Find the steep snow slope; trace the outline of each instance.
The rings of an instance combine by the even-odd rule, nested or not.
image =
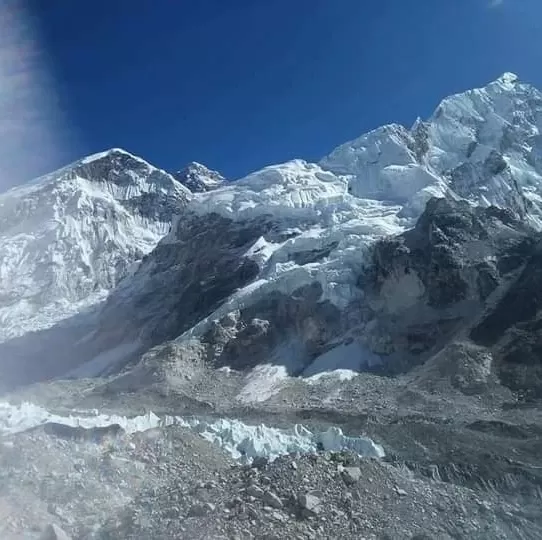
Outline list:
[[[203,165],[196,162],[192,162],[183,169],[177,172],[173,173],[173,177],[179,182],[189,189],[192,193],[204,192],[219,188],[227,181],[219,172],[209,169]]]
[[[418,120],[410,130],[398,125],[385,126],[337,148],[320,163],[323,167],[337,173],[351,175],[351,190],[355,195],[403,202],[406,210],[419,215],[429,197],[446,193],[465,198],[475,204],[487,206],[492,204],[510,208],[520,215],[527,214],[534,225],[540,227],[542,186],[542,94],[534,87],[520,82],[515,75],[508,73],[483,88],[472,90],[445,98],[426,122]]]
[[[126,275],[135,270],[135,264],[155,247],[161,237],[168,233],[173,213],[188,200],[189,192],[169,175],[138,158],[118,148],[82,159],[60,170],[0,195],[0,342],[23,334],[27,331],[46,328],[100,301]]]

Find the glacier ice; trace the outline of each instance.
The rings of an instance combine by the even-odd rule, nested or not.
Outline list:
[[[236,419],[223,418],[206,420],[194,417],[166,416],[161,417],[151,412],[144,415],[133,417],[101,414],[97,411],[77,411],[77,415],[64,416],[52,413],[37,405],[27,402],[16,405],[0,401],[0,435],[20,433],[48,422],[54,422],[69,426],[86,428],[105,427],[118,424],[128,433],[142,432],[151,429],[175,424],[189,429],[212,443],[217,445],[237,459],[250,463],[255,457],[265,457],[272,460],[281,455],[297,452],[304,453],[313,453],[320,449],[332,451],[350,450],[366,457],[381,458],[385,455],[382,447],[364,436],[355,437],[345,435],[339,427],[332,427],[322,432],[313,432],[298,423],[290,428],[277,428],[264,425],[251,425]]]
[[[252,304],[273,290],[287,293],[315,281],[321,284],[324,292],[321,300],[329,300],[341,309],[363,295],[356,285],[356,274],[363,265],[368,248],[379,238],[400,233],[412,226],[431,197],[466,198],[471,204],[507,207],[526,215],[531,224],[542,229],[542,93],[508,73],[484,87],[445,98],[427,121],[418,120],[411,129],[395,124],[383,126],[338,147],[316,164],[300,160],[269,166],[223,188],[194,197],[185,210],[202,218],[213,212],[250,227],[250,220],[265,217],[297,232],[291,239],[277,244],[261,237],[246,254],[261,267],[258,279],[233,295],[209,320],[219,320],[227,311]],[[329,253],[318,262],[299,264],[292,260],[292,254],[301,251],[319,250],[330,245]],[[197,326],[189,334],[199,331]]]
[[[94,155],[0,196],[0,340],[47,327],[104,301],[112,289],[122,301],[152,282],[154,263],[138,264],[161,240],[161,248],[176,244],[175,234],[191,219],[204,223],[217,213],[235,226],[248,229],[266,219],[282,234],[274,238],[259,236],[244,254],[258,265],[258,276],[222,301],[218,308],[185,332],[181,339],[202,334],[211,323],[230,312],[248,307],[275,291],[286,294],[317,281],[322,287],[323,297],[341,309],[364,297],[356,281],[370,248],[378,238],[401,233],[412,226],[430,197],[463,198],[475,205],[509,207],[542,230],[542,93],[508,72],[486,86],[444,98],[427,121],[417,120],[411,128],[393,124],[381,127],[339,146],[316,164],[297,159],[265,168],[235,182],[225,183],[218,179],[194,195],[167,173],[118,148]],[[190,169],[207,181],[212,172],[197,163]],[[303,261],[299,253],[322,252],[318,260]],[[188,203],[183,210],[171,208],[179,201]]]

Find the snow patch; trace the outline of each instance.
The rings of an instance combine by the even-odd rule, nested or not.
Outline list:
[[[264,402],[278,393],[292,374],[298,373],[303,366],[304,354],[303,346],[300,342],[294,341],[288,341],[276,348],[271,357],[273,363],[259,365],[252,369],[246,378],[246,384],[237,396],[238,400],[244,403]]]
[[[341,380],[349,380],[358,375],[360,371],[381,364],[382,360],[376,355],[364,347],[356,341],[346,344],[342,344],[330,350],[316,358],[303,372],[303,377],[307,378],[308,382],[318,382],[321,378],[332,376]]]
[[[246,384],[237,396],[238,400],[244,403],[253,403],[266,401],[281,390],[282,384],[288,377],[287,367],[279,365],[266,364],[255,367],[246,379]]]

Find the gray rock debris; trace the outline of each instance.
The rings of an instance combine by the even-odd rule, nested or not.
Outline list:
[[[247,495],[257,498],[261,498],[264,496],[264,492],[259,486],[252,484],[247,487],[246,491]]]
[[[214,513],[216,509],[216,505],[209,503],[197,503],[190,508],[189,513],[189,517],[198,517],[205,516],[211,513]]]

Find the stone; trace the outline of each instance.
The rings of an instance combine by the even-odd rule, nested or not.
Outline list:
[[[261,498],[264,494],[264,492],[259,486],[252,484],[253,485],[249,485],[246,489],[246,493],[250,496],[257,498]]]
[[[189,517],[200,517],[208,515],[216,510],[216,506],[211,503],[199,503],[192,506],[189,511]]]
[[[259,520],[260,516],[254,507],[250,506],[248,507],[247,508],[247,514],[249,517],[250,518],[254,520]]]
[[[305,510],[311,513],[316,514],[320,512],[321,508],[321,499],[310,493],[305,493],[298,496],[298,501],[301,507]]]
[[[358,482],[361,478],[361,469],[358,467],[344,467],[341,473],[342,478],[347,485],[352,485]]]
[[[266,491],[263,495],[262,499],[264,503],[272,507],[272,508],[279,509],[283,508],[283,504],[281,500],[277,495],[270,491]]]
[[[255,458],[254,459],[252,463],[252,467],[258,469],[263,469],[267,467],[269,461],[267,457],[260,456]]]

